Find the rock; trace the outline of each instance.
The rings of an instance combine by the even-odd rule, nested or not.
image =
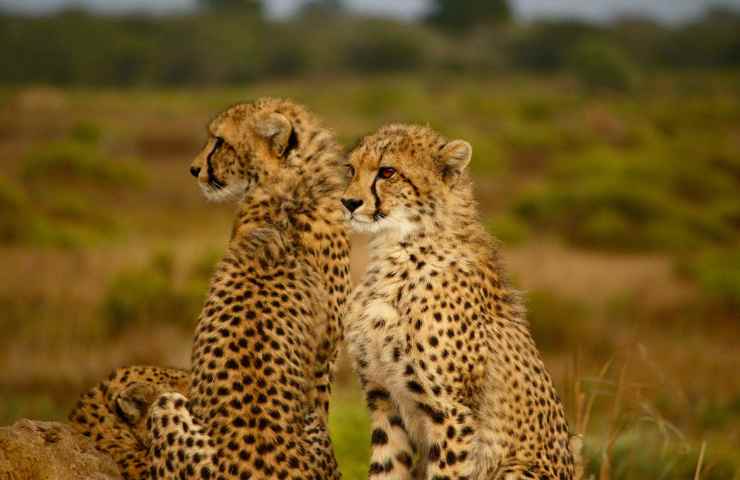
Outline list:
[[[0,428],[0,480],[120,480],[121,477],[113,460],[95,449],[93,442],[77,433],[69,426],[64,423],[36,421],[22,419],[10,426]]]

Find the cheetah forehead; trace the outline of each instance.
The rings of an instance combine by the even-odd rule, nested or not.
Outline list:
[[[301,125],[306,124],[319,126],[321,122],[303,106],[289,99],[267,97],[263,97],[251,102],[243,102],[235,104],[218,114],[213,118],[209,124],[208,128],[210,132],[215,135],[218,130],[225,128],[235,128],[254,121],[260,114],[267,113],[279,113],[285,116],[295,124]]]
[[[420,160],[433,160],[443,146],[447,143],[447,139],[427,126],[396,124],[383,126],[376,132],[363,138],[358,147],[351,152],[352,160],[361,163],[365,163],[375,167],[387,156],[391,154],[396,162],[418,164]]]

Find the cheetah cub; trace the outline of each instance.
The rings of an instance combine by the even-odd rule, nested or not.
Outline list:
[[[189,169],[205,194],[212,201],[237,200],[238,210],[225,257],[218,264],[196,329],[190,372],[148,366],[123,368],[85,394],[69,418],[77,429],[94,440],[99,449],[114,456],[125,479],[249,479],[336,480],[340,477],[328,432],[328,414],[331,382],[349,289],[349,246],[339,201],[346,179],[342,172],[345,160],[333,133],[305,108],[288,100],[265,98],[236,105],[216,116],[208,127],[208,141]]]
[[[372,234],[369,265],[364,280],[353,293],[345,325],[348,347],[365,392],[372,426],[371,478],[483,479],[574,479],[574,460],[563,407],[531,337],[519,298],[505,281],[494,243],[478,220],[471,181],[466,171],[472,152],[471,144],[461,140],[449,141],[429,128],[392,124],[363,139],[349,157],[350,184],[341,200],[352,228]]]

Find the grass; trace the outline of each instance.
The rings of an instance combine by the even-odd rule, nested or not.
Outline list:
[[[191,330],[210,275],[228,240],[233,207],[204,202],[186,167],[204,139],[203,124],[218,110],[238,100],[269,94],[297,98],[321,115],[347,145],[388,120],[428,123],[452,138],[468,138],[474,145],[472,169],[483,220],[503,243],[502,250],[515,285],[525,292],[533,333],[576,430],[584,433],[588,475],[601,479],[696,478],[738,479],[740,462],[736,447],[740,433],[740,357],[736,345],[740,330],[737,251],[740,244],[740,160],[737,134],[740,106],[737,74],[686,74],[677,77],[645,76],[636,90],[603,93],[568,77],[531,78],[507,74],[493,80],[473,77],[421,78],[412,75],[305,79],[255,84],[245,89],[99,91],[34,89],[1,90],[0,97],[37,99],[0,106],[0,131],[14,132],[0,137],[5,170],[0,178],[0,311],[0,398],[0,421],[7,424],[20,417],[62,419],[78,394],[121,364],[188,365]],[[345,479],[366,478],[369,446],[367,416],[360,391],[344,363],[332,405],[331,430]],[[355,243],[353,272],[363,269],[365,252],[360,241]]]

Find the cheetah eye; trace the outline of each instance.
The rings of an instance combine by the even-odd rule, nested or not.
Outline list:
[[[347,167],[347,173],[350,178],[353,178],[355,175],[355,169],[352,165],[348,164]]]
[[[380,167],[377,176],[382,179],[387,179],[385,180],[392,178],[396,173],[396,169],[392,167]]]

